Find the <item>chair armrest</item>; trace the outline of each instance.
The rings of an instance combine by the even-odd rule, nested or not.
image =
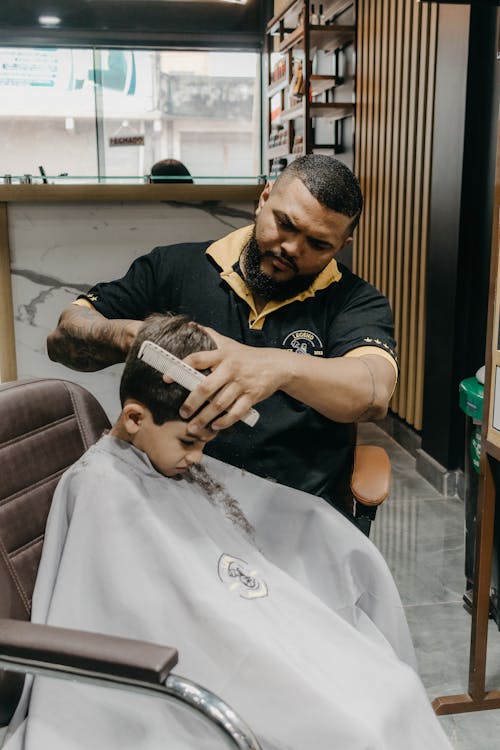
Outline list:
[[[239,750],[261,750],[261,746],[242,718],[227,704],[212,692],[193,682],[170,672],[178,659],[178,652],[172,648],[141,641],[8,619],[0,619],[0,670],[13,671],[100,685],[134,691],[182,703],[191,707],[216,727],[223,738]]]
[[[162,684],[178,661],[178,652],[173,648],[136,640],[15,620],[0,619],[0,659],[18,659],[39,665],[50,664],[97,673],[104,673],[110,676],[156,684]]]
[[[391,469],[390,460],[384,448],[372,445],[356,445],[354,453],[354,463],[350,486],[351,491],[357,502],[370,507],[375,507],[381,504],[388,496],[390,488]]]

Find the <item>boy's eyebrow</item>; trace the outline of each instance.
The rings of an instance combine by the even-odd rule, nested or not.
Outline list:
[[[212,439],[218,432],[213,430],[209,427],[205,427],[200,435],[193,435],[188,432],[186,434],[188,438],[194,441],[198,440],[205,443]]]

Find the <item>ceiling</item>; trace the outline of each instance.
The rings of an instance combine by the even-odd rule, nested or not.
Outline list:
[[[69,46],[122,46],[147,47],[166,46],[258,48],[263,40],[265,23],[272,14],[271,0],[249,0],[245,3],[219,0],[111,0],[3,0],[0,4],[0,44],[4,46],[32,45]],[[48,27],[38,20],[48,16],[60,19],[57,24]]]

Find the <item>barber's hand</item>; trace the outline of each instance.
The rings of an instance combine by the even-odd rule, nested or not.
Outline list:
[[[289,360],[284,352],[278,349],[253,347],[241,344],[209,328],[205,328],[219,348],[211,351],[197,352],[186,357],[185,362],[197,370],[212,369],[212,373],[189,394],[180,411],[182,418],[188,418],[200,408],[205,402],[209,402],[190,423],[189,432],[196,435],[209,424],[213,430],[220,430],[231,426],[244,416],[253,405],[267,398],[282,386],[289,372]]]
[[[143,321],[129,320],[125,320],[122,331],[122,348],[126,354],[127,354],[143,324]]]

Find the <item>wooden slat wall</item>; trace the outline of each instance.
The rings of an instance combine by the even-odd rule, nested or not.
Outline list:
[[[425,283],[431,166],[432,133],[438,6],[409,0],[358,0],[357,11],[356,138],[355,167],[365,198],[365,204],[353,253],[353,270],[375,285],[389,298],[394,314],[400,362],[400,380],[391,404],[392,410],[418,430],[422,428],[423,381],[425,342]]]
[[[0,383],[17,379],[16,359],[14,333],[14,325],[11,280],[11,271],[8,226],[7,204],[0,201]]]

